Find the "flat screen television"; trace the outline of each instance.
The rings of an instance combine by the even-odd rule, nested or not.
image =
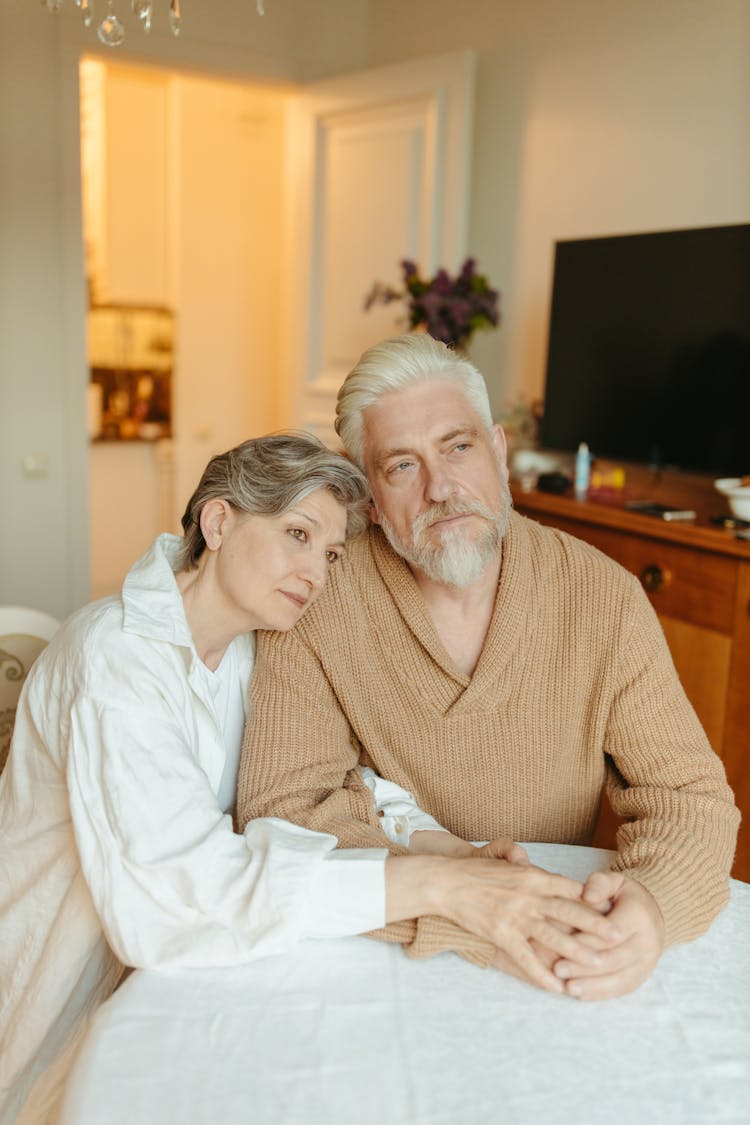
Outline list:
[[[544,408],[540,439],[545,448],[569,452],[586,440],[594,456],[720,476],[750,475],[750,224],[563,241],[556,243]]]

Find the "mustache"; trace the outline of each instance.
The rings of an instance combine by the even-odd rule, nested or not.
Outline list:
[[[412,525],[412,532],[415,537],[419,536],[435,522],[458,515],[476,515],[492,523],[497,521],[497,513],[493,512],[480,502],[460,500],[437,501],[417,516]]]

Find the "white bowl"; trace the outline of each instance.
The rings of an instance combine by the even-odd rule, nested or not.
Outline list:
[[[740,519],[750,520],[750,485],[745,486],[741,485],[741,478],[723,478],[715,481],[715,488],[726,497],[733,515]]]
[[[736,478],[722,478],[714,480],[714,486],[716,490],[725,495],[731,491],[741,487],[741,478],[734,477]]]

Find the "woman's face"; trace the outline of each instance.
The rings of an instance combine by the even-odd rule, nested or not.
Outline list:
[[[238,630],[264,629],[284,631],[291,629],[323,590],[329,570],[343,552],[347,518],[346,510],[327,489],[319,489],[280,516],[253,515],[237,511],[221,501],[210,501],[204,510],[208,527],[203,529],[207,547],[212,554],[211,565],[222,612],[228,611]]]

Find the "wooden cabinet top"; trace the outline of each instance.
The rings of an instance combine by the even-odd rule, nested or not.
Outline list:
[[[615,498],[578,500],[569,493],[561,495],[533,490],[526,493],[512,487],[515,507],[525,515],[580,522],[591,526],[598,526],[642,537],[680,544],[694,549],[750,561],[750,541],[737,540],[734,530],[718,527],[711,523],[711,515],[728,513],[723,498],[718,494],[699,489],[692,495],[685,489],[670,491],[663,488],[653,494],[646,493],[643,498],[690,508],[696,511],[696,519],[688,521],[669,521],[629,510]]]

